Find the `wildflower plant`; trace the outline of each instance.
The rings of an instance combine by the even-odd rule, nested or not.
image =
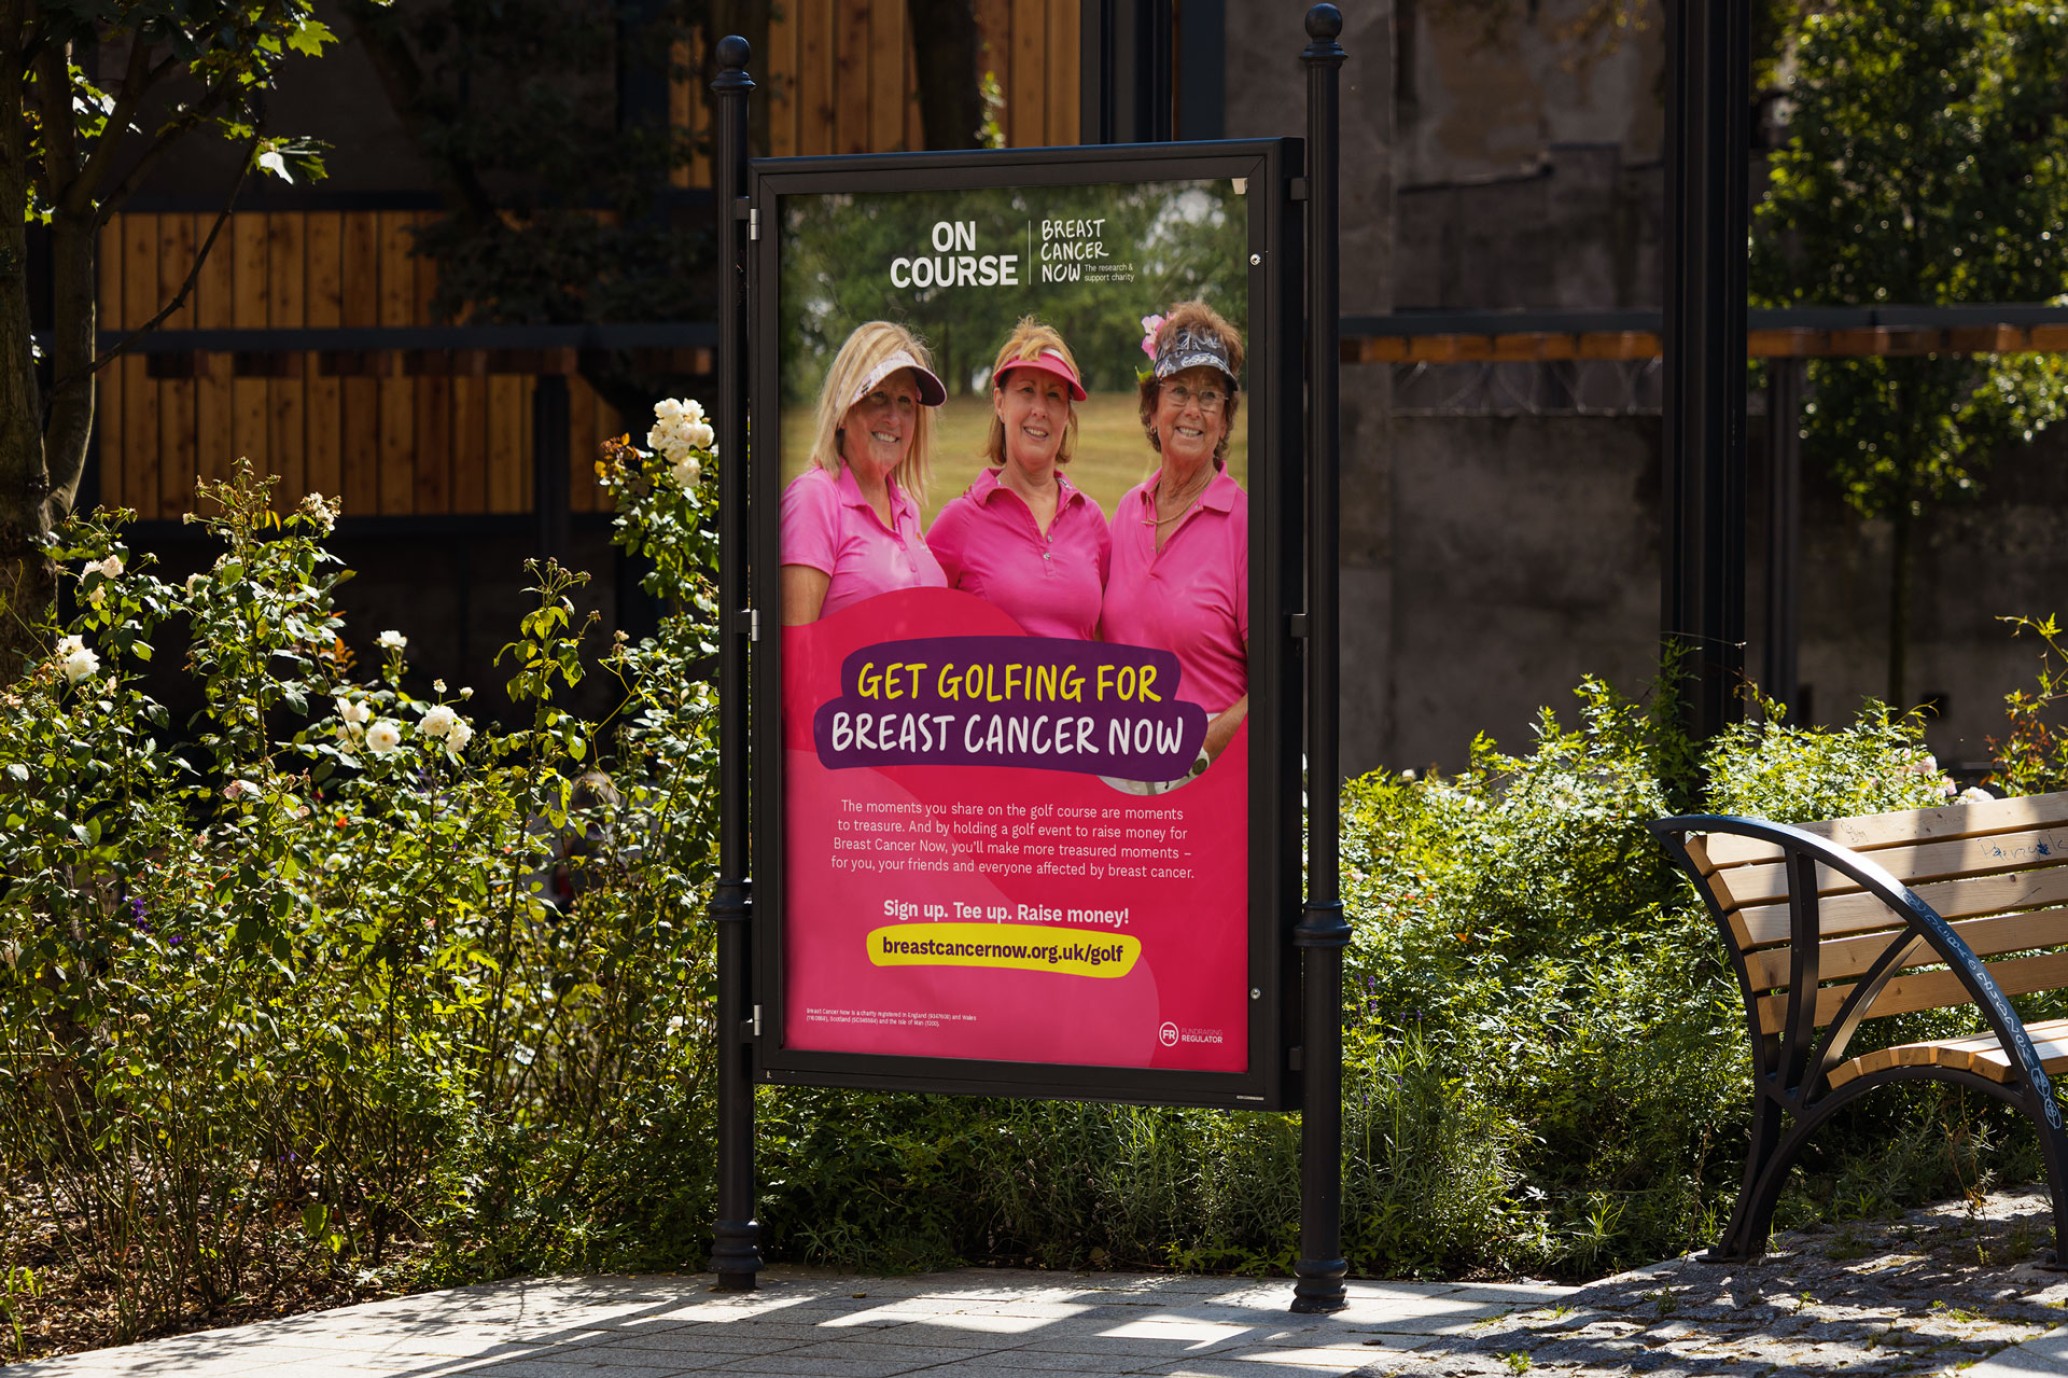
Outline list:
[[[576,601],[585,579],[548,562],[530,567],[532,603],[504,654],[509,727],[466,686],[420,691],[405,629],[382,630],[362,665],[334,599],[347,574],[324,548],[338,506],[314,496],[282,514],[248,466],[203,491],[203,524],[221,551],[207,571],[174,586],[123,541],[127,512],[76,518],[49,549],[74,580],[73,616],[48,632],[49,653],[0,698],[0,1175],[56,1227],[57,1275],[115,1279],[117,1340],[315,1278],[345,1294],[406,1279],[580,1262],[685,1262],[638,1253],[655,1213],[707,1214],[706,1115],[708,956],[701,890],[708,883],[712,694],[695,676],[710,651],[704,503],[675,483],[684,456],[652,463],[658,496],[622,505],[623,540],[655,551],[684,594],[658,640],[594,648]],[[143,671],[176,628],[187,633],[184,664],[203,707],[180,724],[143,688]],[[598,649],[623,698],[600,722],[573,713],[566,692],[594,670]],[[580,784],[601,765],[619,782],[602,797]]]

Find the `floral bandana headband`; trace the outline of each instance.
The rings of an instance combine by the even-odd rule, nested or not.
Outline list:
[[[1217,369],[1233,383],[1235,379],[1229,360],[1227,348],[1217,335],[1186,326],[1172,333],[1154,354],[1154,376],[1160,380],[1187,369],[1204,366]]]

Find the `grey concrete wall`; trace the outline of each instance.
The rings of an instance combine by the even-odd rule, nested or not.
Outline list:
[[[1401,185],[1396,192],[1395,304],[1398,309],[1599,308],[1658,308],[1662,299],[1663,176],[1659,162],[1627,163],[1624,149],[1612,144],[1553,144],[1524,172],[1499,177]]]
[[[1356,771],[1385,757],[1389,703],[1380,689],[1396,656],[1391,642],[1394,557],[1390,367],[1365,364],[1342,369],[1341,431],[1343,471],[1341,595],[1345,612],[1342,650],[1343,764]],[[1348,56],[1341,72],[1341,308],[1345,314],[1377,314],[1391,310],[1395,273],[1393,149],[1394,6],[1387,0],[1344,7],[1346,24],[1340,40]],[[1305,76],[1297,55],[1305,43],[1302,7],[1261,0],[1230,0],[1227,9],[1227,134],[1231,137],[1302,135],[1305,127]]]
[[[1944,764],[1978,765],[1988,758],[1987,737],[2004,733],[2003,696],[2012,689],[2032,689],[2041,646],[2031,635],[2015,638],[1999,619],[2009,615],[2068,614],[2068,431],[2057,428],[2001,454],[1984,476],[1977,500],[1946,504],[1927,514],[1918,536],[1907,697],[1944,696],[1945,716],[1931,725],[1926,736]],[[1805,519],[1804,565],[1815,572],[1817,591],[1804,601],[1801,666],[1815,716],[1828,722],[1852,712],[1862,697],[1886,694],[1886,625],[1891,534],[1886,522],[1862,522],[1847,511],[1829,483],[1811,483]]]
[[[1390,661],[1386,674],[1392,719],[1379,754],[1346,765],[1460,768],[1475,732],[1488,731],[1513,748],[1524,744],[1540,705],[1570,706],[1570,690],[1590,672],[1633,690],[1649,677],[1658,636],[1658,417],[1396,417],[1393,426],[1395,556]]]
[[[1659,418],[1643,416],[1397,417],[1391,425],[1392,600],[1350,613],[1360,623],[1388,617],[1388,628],[1346,628],[1346,637],[1384,638],[1393,656],[1347,711],[1376,721],[1376,751],[1344,761],[1347,767],[1462,767],[1474,734],[1484,729],[1513,750],[1525,746],[1539,706],[1557,706],[1570,720],[1571,690],[1589,673],[1635,694],[1654,676],[1659,614]],[[2004,732],[2003,696],[2033,684],[2040,647],[2032,636],[2013,638],[2002,616],[2068,614],[2068,429],[2007,450],[1986,473],[1979,498],[1929,510],[1919,526],[1907,699],[1942,698],[1945,713],[1929,723],[1926,737],[1944,764],[1977,774],[1988,758],[1988,738]],[[1885,697],[1890,535],[1888,523],[1857,518],[1827,477],[1805,475],[1800,586],[1800,686],[1781,694],[1827,725],[1848,721],[1868,699]],[[1765,456],[1756,441],[1751,455],[1747,673],[1764,687]]]
[[[1532,0],[1463,4],[1447,0],[1397,0],[1401,33],[1399,138],[1395,161],[1403,185],[1512,173],[1532,166],[1545,148],[1558,143],[1620,144],[1635,161],[1658,157],[1663,133],[1663,35],[1658,6],[1640,7],[1638,25],[1624,29],[1587,27],[1588,12],[1606,10],[1594,0]]]

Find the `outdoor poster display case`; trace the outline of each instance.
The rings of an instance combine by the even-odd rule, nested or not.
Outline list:
[[[746,522],[752,545],[752,805],[754,1077],[772,1082],[1268,1109],[1297,1103],[1298,964],[1290,936],[1301,911],[1301,685],[1297,639],[1302,557],[1302,146],[1295,139],[753,161],[748,167],[747,379],[753,435]],[[783,565],[824,563],[826,512],[859,499],[826,457],[833,426],[864,396],[883,401],[884,375],[917,361],[931,380],[871,437],[900,449],[914,560],[943,508],[980,482],[1004,420],[991,371],[1001,345],[1030,316],[1065,340],[1074,418],[1064,487],[1110,523],[1115,568],[1132,548],[1147,621],[1212,619],[1232,657],[1205,667],[1079,616],[1069,629],[983,587],[899,587],[825,601],[814,616],[784,615]],[[1157,318],[1191,300],[1208,304],[1245,345],[1214,485],[1159,552],[1140,488],[1158,469],[1141,400]]]

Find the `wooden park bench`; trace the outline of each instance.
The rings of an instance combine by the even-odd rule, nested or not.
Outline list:
[[[2068,1261],[2068,1139],[2049,1074],[2068,1066],[2068,1018],[2026,1025],[2006,998],[2068,986],[2068,793],[1962,804],[1793,826],[1735,817],[1685,815],[1650,825],[1672,856],[1693,876],[1731,955],[1746,1011],[1755,1079],[1751,1142],[1738,1204],[1710,1258],[1726,1262],[1761,1257],[1788,1169],[1811,1134],[1844,1105],[1881,1085],[1925,1078],[1969,1087],[2018,1107],[2038,1131],[2053,1201],[2057,1265]],[[1980,1033],[1851,1052],[1862,1021],[1910,1012],[1972,1005],[1979,1013]]]

